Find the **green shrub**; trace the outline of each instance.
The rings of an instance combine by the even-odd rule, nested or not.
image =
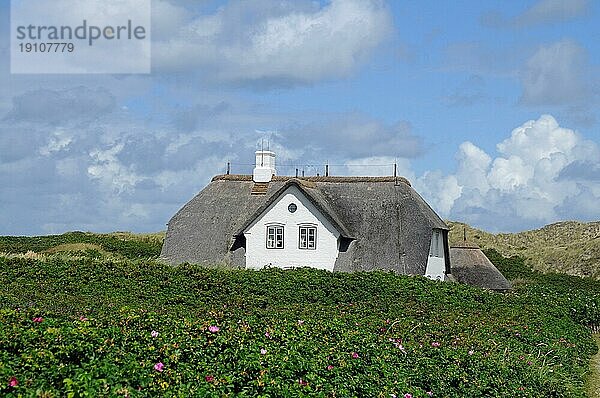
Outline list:
[[[465,286],[384,272],[358,273],[333,273],[311,269],[258,271],[209,269],[193,265],[171,267],[150,261],[100,260],[92,258],[34,260],[22,258],[0,259],[0,395],[93,396],[317,396],[402,397],[409,392],[413,397],[444,396],[480,396],[584,397],[584,379],[590,356],[597,350],[586,327],[582,326],[585,302],[566,299],[554,302],[559,291],[526,288],[504,296]],[[9,386],[12,377],[19,381],[17,386]],[[585,283],[584,289],[597,288]],[[597,316],[590,310],[587,317]]]

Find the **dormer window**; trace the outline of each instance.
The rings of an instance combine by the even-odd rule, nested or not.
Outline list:
[[[316,249],[316,236],[317,230],[316,226],[299,226],[299,249],[314,250]]]
[[[284,249],[284,227],[281,225],[268,225],[266,233],[266,245],[267,249]]]

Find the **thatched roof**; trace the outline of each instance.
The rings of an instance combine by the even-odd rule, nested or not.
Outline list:
[[[467,284],[487,289],[502,291],[510,290],[512,287],[510,283],[491,262],[476,244],[465,242],[450,248],[450,258],[452,274],[455,280],[461,283]]]
[[[187,262],[211,264],[225,263],[244,267],[244,250],[241,246],[241,231],[291,184],[297,186],[336,227],[346,239],[347,247],[339,253],[334,267],[334,271],[344,271],[388,269],[403,273],[424,275],[427,262],[432,228],[448,229],[446,225],[421,197],[414,190],[406,179],[399,177],[311,177],[297,178],[276,176],[270,184],[265,195],[251,195],[253,185],[252,176],[242,175],[226,175],[213,178],[212,182],[189,202],[169,221],[161,258],[172,264]]]

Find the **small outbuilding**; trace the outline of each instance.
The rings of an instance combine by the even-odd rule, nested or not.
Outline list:
[[[463,242],[457,245],[453,245],[450,249],[451,272],[454,279],[458,282],[482,288],[498,291],[507,291],[512,289],[511,284],[501,273],[487,257],[479,247],[478,245],[468,242]]]

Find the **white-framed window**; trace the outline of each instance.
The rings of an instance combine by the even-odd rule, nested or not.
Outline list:
[[[266,233],[266,245],[267,249],[284,249],[284,227],[281,225],[268,225]]]
[[[303,249],[314,250],[316,249],[316,240],[317,230],[316,226],[299,226],[299,249]]]
[[[432,235],[430,250],[429,256],[434,257],[443,257],[443,249],[444,251],[443,242],[443,236],[441,231],[436,229],[434,229]]]

